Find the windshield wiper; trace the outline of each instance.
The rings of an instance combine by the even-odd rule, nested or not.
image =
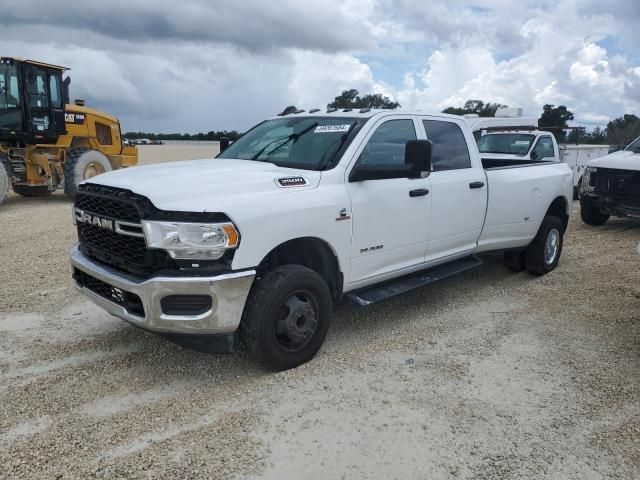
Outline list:
[[[354,128],[358,122],[352,122],[347,131],[343,134],[339,144],[337,148],[328,160],[322,160],[316,169],[320,171],[324,169],[324,167],[328,165],[333,162],[336,156],[347,140]]]
[[[256,161],[268,147],[273,144],[279,141],[283,141],[267,153],[268,156],[272,154],[276,151],[281,148],[285,145],[292,141],[294,142],[309,131],[318,126],[318,122],[314,122],[306,128],[300,132],[296,133],[295,132],[286,137],[279,138],[272,141],[268,143],[255,154],[251,159]]]

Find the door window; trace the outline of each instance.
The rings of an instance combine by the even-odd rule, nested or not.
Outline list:
[[[49,78],[49,86],[51,98],[51,103],[53,108],[61,108],[62,106],[61,94],[60,85],[60,76],[55,74],[51,74]]]
[[[414,123],[412,119],[398,119],[396,120],[390,120],[380,125],[370,138],[361,154],[359,158],[359,164],[366,165],[400,165],[404,164],[405,146],[408,141],[417,139]]]
[[[535,159],[541,159],[555,156],[553,142],[550,136],[544,136],[539,139],[533,151],[535,154]]]
[[[46,73],[43,69],[33,68],[27,71],[27,91],[29,98],[29,106],[32,108],[48,108],[48,101],[46,89]]]
[[[467,144],[463,132],[457,124],[451,122],[431,120],[423,120],[423,123],[427,137],[432,143],[432,170],[437,171],[458,169],[471,168],[471,162]]]

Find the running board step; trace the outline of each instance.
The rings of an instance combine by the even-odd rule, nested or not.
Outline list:
[[[483,262],[474,256],[470,256],[428,269],[392,280],[381,284],[365,288],[348,293],[347,297],[356,304],[360,306],[367,306],[382,301],[386,299],[430,284],[443,279],[463,272],[470,269],[480,266]]]

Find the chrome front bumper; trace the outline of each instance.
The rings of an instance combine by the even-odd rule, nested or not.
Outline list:
[[[136,295],[141,299],[144,310],[144,317],[133,314],[124,307],[75,282],[77,290],[110,313],[135,325],[144,329],[160,333],[173,334],[198,334],[209,335],[235,332],[239,325],[246,300],[256,272],[252,270],[209,277],[158,277],[145,280],[141,280],[99,264],[82,254],[76,244],[71,251],[71,263],[73,267],[99,280],[119,289]],[[210,295],[212,299],[212,308],[206,312],[198,315],[168,315],[163,313],[160,300],[167,295]]]

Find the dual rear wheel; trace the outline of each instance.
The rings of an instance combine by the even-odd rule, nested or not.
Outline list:
[[[559,261],[563,245],[563,238],[565,229],[562,220],[556,216],[546,215],[534,239],[525,250],[519,251],[512,251],[504,253],[504,262],[507,267],[517,272],[526,270],[535,275],[543,275],[555,269]]]

